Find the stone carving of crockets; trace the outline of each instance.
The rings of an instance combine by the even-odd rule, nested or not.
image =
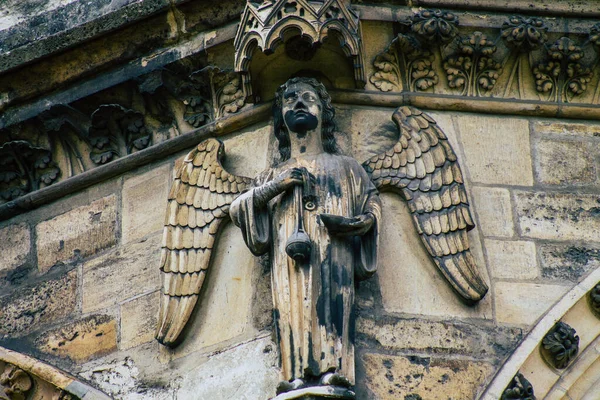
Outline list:
[[[378,191],[393,190],[406,200],[423,243],[440,270],[458,294],[468,303],[477,303],[488,291],[470,252],[467,231],[474,227],[459,165],[456,156],[445,135],[429,116],[412,107],[399,107],[392,117],[399,130],[399,140],[393,147],[360,165],[355,159],[339,154],[334,135],[334,109],[325,87],[312,78],[292,78],[278,90],[274,105],[274,134],[278,140],[280,157],[277,163],[254,179],[232,175],[224,170],[220,162],[224,154],[224,145],[216,139],[205,140],[188,155],[178,171],[170,192],[160,267],[163,279],[161,307],[156,338],[164,345],[175,346],[195,306],[209,267],[212,250],[222,223],[230,218],[240,228],[248,248],[256,255],[269,254],[272,270],[274,311],[283,379],[277,388],[277,399],[355,398],[353,312],[355,281],[368,278],[375,273],[377,265],[378,229],[381,223],[381,204]]]

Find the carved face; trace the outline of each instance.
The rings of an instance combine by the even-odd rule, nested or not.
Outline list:
[[[282,113],[286,126],[290,132],[294,132],[300,137],[304,137],[308,131],[316,129],[321,121],[322,115],[322,105],[318,94],[313,87],[305,83],[295,83],[287,87],[282,96]]]

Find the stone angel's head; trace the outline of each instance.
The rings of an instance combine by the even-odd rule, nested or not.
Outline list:
[[[331,103],[331,98],[323,84],[313,78],[297,77],[290,79],[277,90],[273,107],[274,123],[274,133],[279,143],[280,161],[284,161],[290,158],[291,152],[290,131],[302,136],[321,125],[321,141],[325,152],[337,154],[338,150],[334,134],[335,128],[335,111]]]

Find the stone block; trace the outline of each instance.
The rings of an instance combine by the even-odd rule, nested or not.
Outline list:
[[[260,123],[244,129],[240,131],[234,136],[223,138],[223,142],[225,147],[225,158],[223,161],[224,168],[229,172],[236,175],[249,177],[253,178],[268,167],[272,160],[273,155],[269,152],[269,143],[272,136],[272,126],[268,123]],[[280,153],[276,152],[275,156],[278,157]]]
[[[106,315],[93,315],[83,319],[47,332],[42,335],[35,340],[35,346],[41,351],[47,354],[62,358],[68,358],[75,362],[79,363],[108,354],[116,350],[117,330],[117,324],[114,318]]]
[[[154,340],[154,335],[156,328],[158,308],[159,308],[159,292],[155,292],[134,299],[121,305],[121,326],[120,349],[126,349],[131,348]]]
[[[79,207],[49,220],[40,223],[36,226],[38,267],[43,273],[58,262],[65,262],[92,255],[98,251],[109,247],[115,244],[117,239],[117,222],[116,199],[115,195],[111,195],[97,200],[86,206]]]
[[[563,141],[549,139],[551,140],[540,140],[535,144],[535,148],[537,155],[535,165],[536,178],[538,182],[545,184],[559,184],[563,185],[582,184],[588,184],[596,181],[596,176],[595,153],[597,150],[597,144],[590,141]]]
[[[512,237],[514,234],[514,228],[513,215],[510,198],[510,193],[507,189],[499,188],[474,186],[471,190],[472,206],[475,210],[478,225],[484,235],[490,237]]]
[[[449,284],[438,270],[421,241],[405,203],[396,195],[383,193],[382,197],[383,203],[383,223],[381,228],[379,269],[375,277],[379,283],[384,307],[387,312],[438,316],[446,318],[462,317],[475,318],[492,318],[491,296],[487,296],[476,305],[471,307],[462,303]],[[479,258],[481,252],[473,251],[480,271],[486,280],[486,270],[484,261]],[[472,247],[477,245],[475,230],[469,234]]]
[[[179,346],[172,350],[162,347],[167,352],[169,357],[176,359],[198,351],[205,352],[231,345],[232,341],[248,340],[256,335],[256,331],[253,325],[252,304],[256,279],[261,272],[261,266],[258,258],[253,256],[246,246],[238,228],[229,223],[223,230],[216,247],[211,265],[196,307],[196,312],[188,322],[187,336]]]
[[[160,251],[162,235],[156,235],[142,242],[132,244],[84,263],[83,268],[83,312],[86,313],[110,307],[120,303],[132,297],[158,289],[160,284],[159,273]]]
[[[357,398],[362,399],[444,400],[453,399],[475,399],[495,369],[487,362],[410,356],[399,356],[368,353],[362,356],[362,367],[365,373],[365,388],[358,387]]]
[[[18,267],[24,263],[29,255],[31,244],[31,235],[29,227],[26,223],[19,223],[21,224],[10,225],[0,229],[0,254],[2,255],[0,258],[0,274],[6,273]]]
[[[142,174],[131,176],[127,176],[124,181],[123,188],[122,210],[123,242],[125,244],[148,235],[162,230],[166,211],[168,193],[171,181],[170,170],[170,165],[166,164],[155,168]]]
[[[533,185],[533,179],[529,131],[529,124],[526,119],[502,117],[493,117],[477,115],[458,115],[454,117],[459,130],[465,158],[465,162],[470,174],[471,181],[479,183],[528,186]]]
[[[539,317],[567,292],[568,286],[545,284],[524,283],[514,282],[497,282],[495,285],[495,291],[494,296],[497,321],[502,323],[519,324],[533,326]]]
[[[537,277],[539,273],[537,262],[535,243],[530,241],[510,241],[486,239],[485,244],[488,261],[494,278],[499,279],[533,279]]]
[[[600,267],[600,247],[593,247],[581,244],[565,245],[545,244],[540,246],[541,274],[543,278],[565,281],[577,282],[588,272],[596,269]]]
[[[545,121],[534,121],[532,127],[532,131],[539,134],[551,134],[576,136],[585,137],[600,137],[600,124],[596,123],[580,123],[566,122],[558,120],[549,120]]]
[[[42,282],[30,287],[24,287],[18,292],[11,296],[0,298],[0,338],[4,339],[9,338],[23,336],[34,330],[42,327],[46,324],[55,323],[71,314],[76,310],[77,302],[77,271],[73,271],[60,277]]]
[[[275,396],[275,389],[279,380],[278,356],[277,345],[268,338],[263,338],[239,345],[227,350],[211,356],[207,360],[203,360],[198,363],[198,367],[191,370],[182,379],[180,388],[177,393],[177,398],[182,399],[267,399]]]
[[[600,241],[600,196],[591,194],[569,193],[516,192],[514,196],[517,215],[517,223],[524,237],[555,240],[569,240]]]
[[[399,319],[393,320],[388,318],[372,320],[366,315],[357,319],[356,333],[359,343],[364,343],[364,349],[375,341],[378,348],[395,351],[403,351],[410,350],[420,352],[455,354],[460,354],[478,357],[482,354],[498,359],[502,359],[509,354],[523,338],[523,329],[516,328],[486,327],[481,324],[472,324],[453,322],[430,321],[423,319]]]

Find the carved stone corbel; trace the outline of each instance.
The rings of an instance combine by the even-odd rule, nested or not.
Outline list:
[[[543,359],[551,366],[558,369],[565,369],[577,355],[579,350],[579,337],[574,329],[564,322],[557,322],[554,326],[544,337],[540,348]]]
[[[282,42],[285,32],[291,29],[297,29],[301,37],[314,45],[323,42],[333,31],[341,37],[340,43],[345,55],[352,59],[354,67],[354,76],[357,87],[364,87],[365,80],[362,56],[362,43],[361,39],[359,17],[356,11],[351,8],[349,0],[331,0],[320,2],[316,2],[305,0],[295,0],[257,1],[248,0],[239,25],[234,42],[235,48],[235,71],[242,73],[243,89],[247,96],[252,95],[252,90],[250,74],[250,64],[253,53],[257,48],[268,54],[272,53],[278,45]]]
[[[521,373],[517,373],[513,378],[511,382],[508,387],[504,391],[500,400],[535,400],[534,390],[531,384]]]

